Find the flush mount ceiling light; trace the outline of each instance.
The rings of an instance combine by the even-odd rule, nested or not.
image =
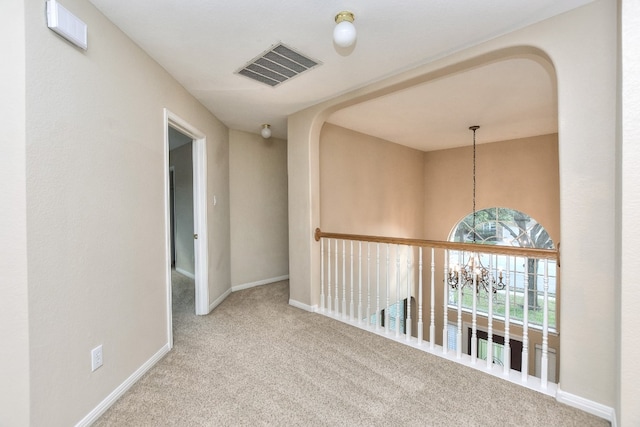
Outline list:
[[[268,124],[262,124],[261,134],[264,139],[267,139],[271,137],[271,132],[270,125]]]
[[[335,20],[336,24],[333,34],[333,39],[336,45],[345,48],[350,46],[356,41],[356,30],[353,24],[354,18],[354,13],[347,11],[342,11],[336,15]]]

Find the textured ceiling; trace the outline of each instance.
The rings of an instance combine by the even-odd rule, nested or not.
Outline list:
[[[503,34],[586,4],[593,0],[510,0],[458,1],[442,0],[391,2],[387,0],[330,0],[314,2],[278,1],[227,2],[206,0],[89,0],[158,62],[229,128],[259,133],[261,123],[271,123],[274,137],[286,138],[286,116],[307,107]],[[484,137],[488,139],[491,127],[502,126],[497,140],[553,132],[557,126],[554,84],[537,63],[521,60],[488,66],[366,103],[336,113],[329,119],[333,123],[406,145],[428,149],[463,144],[452,139],[451,128],[467,128],[472,121],[483,126]],[[275,87],[270,87],[234,73],[242,66],[279,42],[283,43],[320,62],[320,66]],[[343,9],[354,12],[357,37],[355,45],[344,50],[332,43],[333,17]],[[425,114],[435,107],[439,114]],[[371,122],[374,115],[383,119]]]

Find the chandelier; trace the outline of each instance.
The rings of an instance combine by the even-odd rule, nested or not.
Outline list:
[[[492,275],[488,269],[483,266],[477,254],[473,254],[466,263],[453,265],[450,265],[447,276],[447,282],[452,289],[465,288],[475,288],[476,294],[480,291],[496,293],[497,290],[501,290],[505,288],[502,272],[500,269],[498,280]],[[473,243],[476,244],[476,143],[476,132],[479,126],[475,125],[468,128],[473,131],[473,214],[472,233]]]

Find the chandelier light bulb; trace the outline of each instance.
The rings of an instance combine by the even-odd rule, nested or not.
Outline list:
[[[344,11],[337,14],[335,18],[336,25],[333,34],[333,38],[336,45],[345,48],[350,46],[356,41],[356,30],[354,24],[353,26],[354,16],[352,12]]]
[[[267,139],[271,137],[271,132],[270,125],[268,124],[264,124],[262,125],[261,134],[264,139]]]

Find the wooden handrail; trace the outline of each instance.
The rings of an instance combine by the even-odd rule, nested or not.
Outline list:
[[[525,248],[517,247],[479,244],[443,241],[408,238],[387,237],[323,232],[320,228],[316,228],[315,233],[315,240],[318,241],[322,238],[329,238],[345,240],[394,244],[442,249],[494,254],[507,255],[527,258],[548,259],[558,261],[559,257],[558,251],[554,249]]]

